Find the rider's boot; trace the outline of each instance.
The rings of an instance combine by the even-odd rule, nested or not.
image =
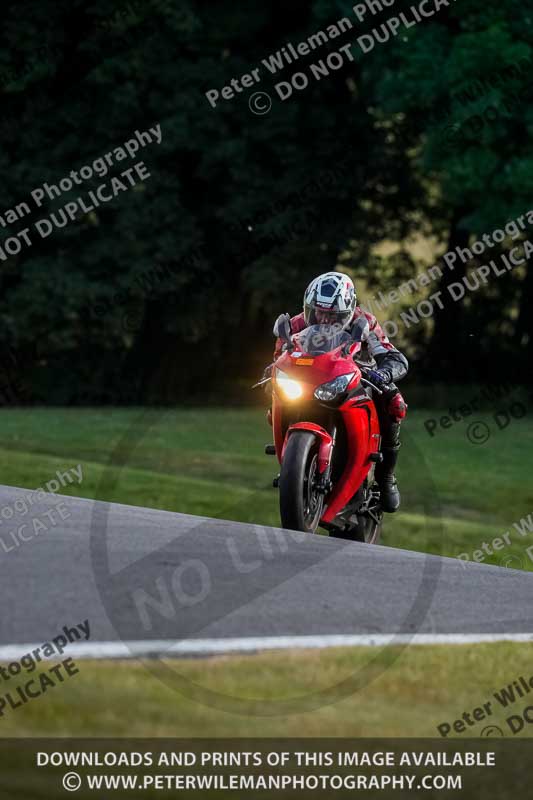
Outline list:
[[[381,450],[383,457],[383,461],[377,466],[375,476],[381,492],[381,505],[384,512],[393,513],[399,509],[401,499],[394,471],[397,462],[400,445],[399,436],[400,426],[400,422],[390,422],[390,428],[383,432],[383,442]]]

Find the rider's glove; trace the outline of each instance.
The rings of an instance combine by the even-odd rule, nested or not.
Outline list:
[[[367,368],[363,370],[364,377],[376,386],[383,391],[387,390],[391,381],[391,376],[389,370],[381,370],[379,369],[375,370]]]

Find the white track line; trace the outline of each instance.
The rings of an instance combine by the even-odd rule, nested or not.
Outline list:
[[[269,650],[302,649],[321,649],[335,647],[381,647],[389,645],[457,645],[502,642],[533,642],[533,633],[495,634],[381,634],[284,636],[175,640],[150,640],[106,642],[77,642],[67,645],[64,655],[76,659],[125,659],[160,656],[165,657],[204,656],[231,653],[250,653]],[[0,646],[0,662],[17,660],[39,648],[40,644],[16,644]],[[58,659],[57,654],[50,659]]]

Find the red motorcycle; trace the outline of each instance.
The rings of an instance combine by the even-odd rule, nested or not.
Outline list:
[[[271,367],[271,376],[263,379],[257,386],[272,380],[272,405],[271,416],[274,444],[266,446],[265,452],[278,458],[282,469],[273,484],[279,488],[281,524],[284,528],[315,533],[319,525],[335,536],[371,543],[379,541],[382,523],[379,488],[374,479],[375,465],[383,459],[380,451],[381,435],[373,394],[382,392],[364,377],[364,368],[376,367],[374,361],[365,360],[362,343],[368,334],[368,323],[362,319],[349,334],[334,325],[313,325],[291,337],[288,315],[278,319],[277,333],[284,343],[282,353]]]

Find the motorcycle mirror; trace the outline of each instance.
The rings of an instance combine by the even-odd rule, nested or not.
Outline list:
[[[267,377],[262,379],[253,385],[252,386],[251,388],[254,389],[265,385],[272,380],[271,377]]]
[[[290,345],[292,343],[291,338],[291,334],[290,315],[286,313],[279,316],[275,322],[273,331],[275,336],[279,338],[286,343]]]
[[[360,317],[353,325],[351,331],[351,335],[355,342],[362,342],[369,338],[368,337],[370,332],[369,324],[368,320],[364,317]]]

